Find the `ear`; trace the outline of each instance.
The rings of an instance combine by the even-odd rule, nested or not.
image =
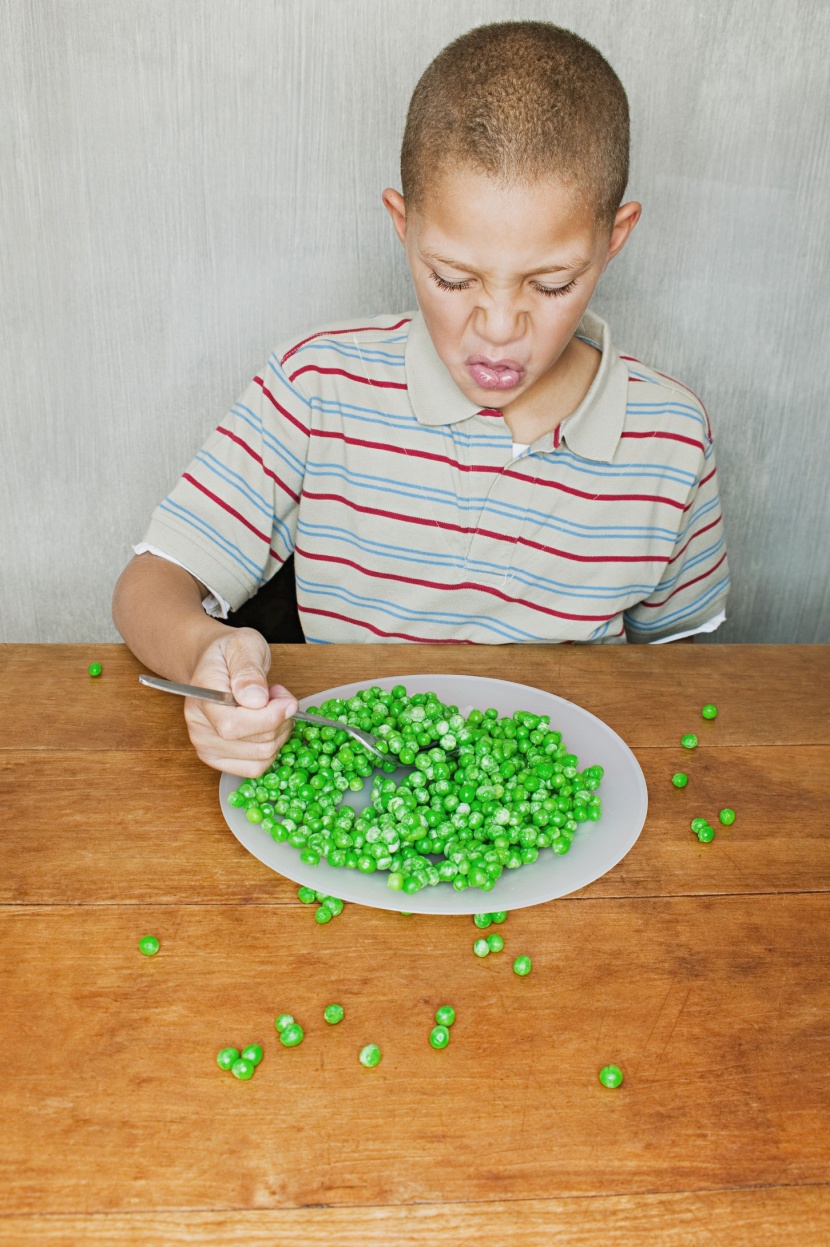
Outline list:
[[[641,216],[642,205],[634,201],[621,205],[615,215],[606,258],[606,264],[621,251]]]
[[[388,188],[382,193],[382,201],[392,220],[397,235],[401,243],[405,245],[406,231],[406,205],[403,197],[396,189]]]

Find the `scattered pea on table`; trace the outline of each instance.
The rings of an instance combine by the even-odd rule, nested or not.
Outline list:
[[[703,718],[708,720],[712,720],[716,718],[718,714],[718,708],[713,704],[708,704],[702,707],[701,713]]]
[[[499,952],[503,950],[504,946],[504,940],[499,934],[494,933],[486,937],[490,952]]]
[[[158,939],[152,935],[146,935],[139,940],[138,947],[142,954],[149,957],[155,955],[159,950],[160,945]]]
[[[252,1044],[245,1047],[241,1053],[241,1057],[256,1066],[263,1060],[263,1050],[261,1046],[257,1044]]]
[[[507,911],[496,911],[490,915],[493,923],[500,924],[504,922],[508,915]]]
[[[316,899],[316,895],[314,889],[302,886],[298,890],[298,899],[304,904],[310,904],[314,903]]]
[[[710,843],[714,838],[715,833],[714,828],[707,824],[707,825],[699,829],[696,836],[701,843]]]
[[[443,1049],[448,1045],[450,1038],[450,1031],[445,1025],[436,1025],[431,1031],[429,1037],[429,1042],[432,1047],[436,1049]]]
[[[327,1023],[334,1025],[338,1024],[344,1019],[344,1010],[342,1006],[338,1004],[331,1004],[324,1009],[324,1017]]]
[[[382,1054],[378,1045],[372,1043],[367,1045],[362,1048],[359,1054],[359,1062],[367,1068],[375,1067],[380,1063],[382,1058]]]
[[[475,955],[482,958],[488,956],[491,950],[488,940],[484,938],[479,938],[474,942],[473,949]]]
[[[691,831],[696,834],[700,831],[700,829],[708,825],[707,820],[701,817],[691,819],[690,826]]]
[[[241,1057],[232,1064],[230,1071],[238,1080],[248,1080],[254,1075],[255,1066],[253,1062],[243,1057]]]
[[[680,742],[683,747],[689,750],[696,748],[698,744],[698,737],[693,733],[687,733],[682,736]]]
[[[333,916],[332,911],[324,905],[320,905],[315,913],[315,921],[319,924],[324,924],[330,922]]]
[[[455,1009],[451,1006],[441,1006],[436,1011],[435,1018],[436,1024],[446,1027],[450,1027],[454,1023],[456,1016]]]
[[[301,1044],[304,1038],[304,1032],[301,1026],[294,1022],[283,1028],[280,1032],[280,1042],[287,1047],[293,1047]]]
[[[275,1027],[280,1033],[285,1030],[288,1026],[293,1025],[295,1020],[292,1015],[285,1013],[279,1015],[275,1020]]]
[[[88,672],[91,677],[96,678],[102,674],[102,664],[96,661],[89,664]]]
[[[478,913],[474,915],[474,922],[477,927],[481,929],[485,929],[491,925],[492,917],[490,913]]]
[[[514,960],[513,967],[514,972],[519,976],[523,977],[527,975],[531,972],[532,966],[531,957],[523,955],[518,957]]]
[[[222,1049],[217,1055],[216,1062],[220,1069],[225,1071],[229,1071],[234,1063],[240,1058],[240,1053],[236,1048],[230,1047]]]
[[[614,1089],[620,1086],[623,1081],[623,1075],[621,1070],[616,1065],[609,1065],[602,1068],[599,1073],[599,1079],[602,1085],[610,1089]]]
[[[728,826],[734,823],[736,816],[735,811],[728,807],[720,810],[718,817],[722,825]]]
[[[688,783],[688,774],[681,772],[677,772],[672,776],[671,781],[674,786],[678,788],[684,788]]]

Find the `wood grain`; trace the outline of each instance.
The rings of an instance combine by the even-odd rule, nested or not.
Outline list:
[[[632,747],[659,747],[677,743],[684,731],[697,731],[702,745],[830,745],[830,646],[615,646],[611,647],[366,645],[362,646],[273,646],[272,673],[299,697],[351,682],[407,673],[470,673],[539,687],[577,703],[604,719]],[[0,749],[189,749],[180,699],[143,688],[136,679],[143,668],[124,646],[19,646],[0,647],[5,659],[3,701],[10,711],[0,722]],[[710,700],[719,706],[719,719],[709,723],[700,717],[700,707]],[[96,657],[104,664],[104,674],[96,681],[87,676],[87,664]]]
[[[804,1247],[826,1247],[830,1222],[830,1187],[819,1186],[700,1192],[679,1194],[501,1201],[393,1207],[320,1208],[215,1212],[167,1210],[162,1213],[119,1213],[102,1216],[12,1216],[0,1222],[5,1247],[35,1244],[39,1247],[111,1247],[273,1247],[274,1243],[312,1247],[418,1247],[443,1241],[457,1247],[477,1247],[486,1242],[513,1247],[534,1247],[555,1242],[558,1247],[691,1247],[780,1247],[784,1242]]]
[[[419,919],[348,907],[337,921],[320,928],[307,908],[230,906],[3,908],[0,1044],[9,1057],[3,1107],[14,1128],[0,1134],[0,1212],[12,1214],[275,1208],[666,1193],[754,1186],[825,1184],[830,1150],[830,982],[830,899],[801,896],[598,901],[518,911],[503,926],[507,950],[482,962],[471,954],[476,930],[470,919]],[[219,1047],[262,1041],[266,1057],[251,1083],[238,1083],[213,1064]],[[437,1053],[426,1042],[435,1007],[447,1001],[459,1012],[449,1047]],[[271,1019],[287,1008],[306,1026],[306,1040],[294,1051],[279,1047]],[[627,1080],[617,1093],[601,1088],[596,1070],[611,1060],[622,1066]],[[383,1046],[383,1064],[368,1072],[357,1063],[357,1051],[370,1040]],[[135,941],[150,930],[162,941],[157,958],[141,958]],[[345,1023],[329,1029],[320,1014],[333,999],[345,1005]],[[521,951],[535,960],[527,980],[513,975],[510,960]]]
[[[295,903],[296,887],[252,857],[229,832],[219,807],[218,776],[187,751],[65,751],[0,751],[0,901],[28,904],[120,902],[126,904],[189,902]],[[638,842],[618,866],[577,895],[588,897],[679,895],[829,890],[830,886],[830,838],[827,834],[826,809],[830,746],[786,749],[744,746],[700,748],[691,755],[680,749],[637,749],[649,791],[649,815]],[[689,830],[690,819],[702,813],[718,827],[715,842],[701,846]],[[684,791],[673,788],[669,777],[682,764],[692,778]],[[730,829],[717,825],[717,812],[727,804],[738,812]]]

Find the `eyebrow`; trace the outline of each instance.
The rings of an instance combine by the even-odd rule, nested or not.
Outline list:
[[[581,257],[575,257],[570,263],[565,265],[557,264],[552,264],[540,267],[523,275],[528,277],[537,276],[542,274],[567,271],[587,266],[589,261]],[[423,252],[423,256],[426,260],[433,261],[462,272],[476,272],[473,268],[450,259],[433,253]]]

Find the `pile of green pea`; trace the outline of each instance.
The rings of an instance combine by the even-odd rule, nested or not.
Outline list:
[[[504,870],[534,863],[543,847],[567,854],[580,824],[601,818],[601,765],[582,769],[546,716],[520,710],[501,718],[496,709],[473,710],[465,717],[432,692],[409,694],[402,684],[387,692],[378,686],[363,689],[347,700],[331,699],[309,711],[373,732],[388,757],[372,780],[370,803],[359,813],[341,803],[346,791],[362,791],[377,761],[343,729],[296,722],[291,736],[263,777],[244,781],[227,800],[277,841],[291,844],[309,866],[325,859],[330,865],[370,873],[384,871],[390,889],[410,894],[445,882],[460,892],[469,887],[490,891]],[[399,782],[389,777],[400,764],[414,768]]]

